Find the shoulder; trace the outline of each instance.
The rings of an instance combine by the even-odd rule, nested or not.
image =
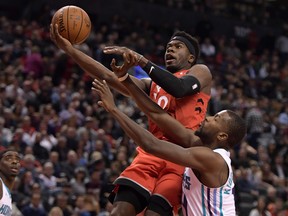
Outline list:
[[[193,65],[189,71],[200,70],[208,72],[210,72],[210,70],[207,65],[203,64],[196,64],[194,65]]]
[[[190,71],[186,74],[188,74],[196,76],[201,76],[207,78],[212,79],[212,75],[210,70],[207,65],[201,64],[197,64],[193,66],[188,70]]]

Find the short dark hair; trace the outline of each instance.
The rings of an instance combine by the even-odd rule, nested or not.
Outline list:
[[[191,43],[195,50],[195,56],[194,56],[195,58],[193,62],[192,61],[192,65],[196,64],[197,61],[199,57],[200,53],[199,43],[197,39],[186,32],[184,31],[176,31],[172,36],[170,40],[174,37],[176,36],[180,36],[185,38],[186,39]]]
[[[230,110],[227,110],[228,113],[230,118],[227,122],[227,131],[229,135],[228,134],[228,139],[227,141],[230,147],[233,147],[239,144],[244,138],[246,134],[247,128],[246,123],[244,119],[234,112]]]

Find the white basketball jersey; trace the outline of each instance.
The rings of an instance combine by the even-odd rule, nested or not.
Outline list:
[[[216,188],[211,188],[207,187],[200,182],[195,175],[191,168],[186,167],[183,178],[182,191],[183,189],[182,198],[182,207],[183,215],[186,216],[236,216],[235,207],[235,203],[233,191],[234,186],[233,177],[233,172],[231,166],[230,153],[224,149],[215,149],[214,152],[219,153],[223,158],[226,162],[229,168],[229,175],[226,183],[222,187]]]
[[[0,216],[11,216],[12,212],[12,200],[10,191],[6,186],[2,180],[1,177],[0,179],[2,183],[2,187],[3,195],[1,199],[0,200]]]

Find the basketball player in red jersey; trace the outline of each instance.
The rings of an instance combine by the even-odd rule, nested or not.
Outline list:
[[[137,53],[125,47],[108,47],[104,49],[104,53],[109,54],[113,54],[126,55],[131,54],[137,58],[135,62],[143,68],[152,79],[139,79],[132,77],[133,81],[157,103],[179,121],[186,127],[195,130],[204,119],[206,114],[212,82],[212,76],[208,67],[202,64],[196,64],[199,54],[199,46],[197,40],[185,32],[176,32],[171,38],[167,45],[165,56],[166,70],[154,64],[144,57]],[[139,214],[145,209],[145,215],[151,216],[164,215],[173,215],[173,208],[180,207],[182,176],[185,168],[172,163],[158,158],[147,153],[138,147],[138,153],[132,163],[121,175],[115,182],[116,187],[113,191],[116,195],[113,201],[113,209],[111,215],[132,216]],[[94,78],[107,81],[110,86],[124,94],[129,95],[128,91],[119,81],[117,76],[108,69],[79,50],[73,47],[69,41],[60,36],[56,28],[51,27],[51,38],[57,46],[66,52],[82,69],[86,71]],[[149,130],[158,138],[168,140],[167,138],[155,124],[150,121]]]

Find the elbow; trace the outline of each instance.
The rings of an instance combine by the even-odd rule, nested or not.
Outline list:
[[[185,96],[184,94],[180,93],[179,93],[170,94],[174,97],[177,98],[181,98]]]
[[[168,93],[174,97],[177,98],[181,98],[185,96],[184,92],[183,91],[179,89],[180,90],[175,91],[171,91],[167,90],[167,94]]]

